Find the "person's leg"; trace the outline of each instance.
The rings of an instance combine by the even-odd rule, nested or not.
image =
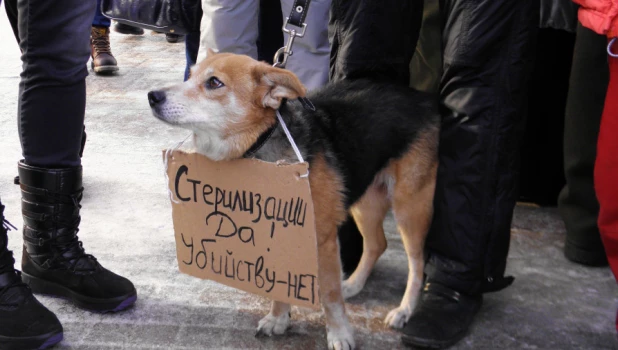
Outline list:
[[[283,23],[281,5],[280,0],[260,0],[260,6],[258,22],[259,32],[257,43],[258,57],[256,58],[260,61],[264,61],[272,65],[274,62],[274,56],[277,50],[284,46],[282,27]]]
[[[63,327],[55,315],[41,304],[37,299],[33,297],[32,292],[23,284],[18,271],[14,270],[14,260],[12,252],[8,248],[8,238],[7,231],[16,228],[4,218],[4,207],[0,200],[0,349],[44,349],[61,341],[63,337]]]
[[[227,0],[202,0],[202,7],[203,15],[200,27],[201,36],[197,62],[201,61],[206,57],[208,48],[217,52],[228,52],[247,55],[257,60],[257,48],[259,3],[258,1]]]
[[[18,102],[19,132],[24,159],[18,163],[22,201],[24,247],[22,261],[22,278],[35,293],[42,293],[70,299],[81,307],[99,311],[118,311],[132,305],[136,298],[136,290],[131,282],[103,268],[92,255],[86,254],[77,235],[80,219],[79,212],[83,189],[80,153],[85,114],[87,63],[90,52],[88,46],[89,34],[96,3],[92,1],[66,0],[62,6],[47,0],[18,0],[20,44],[23,64]]]
[[[616,136],[618,132],[618,89],[618,58],[609,57],[609,72],[610,76],[600,128],[597,147],[597,156],[594,168],[594,184],[600,207],[598,219],[598,225],[611,270],[618,282],[618,187],[615,182],[618,177],[618,140]],[[618,53],[618,44],[614,43],[613,52]],[[618,332],[618,313],[616,319],[616,328]]]
[[[257,60],[265,61],[272,65],[274,54],[279,48],[283,46],[282,20],[281,15],[281,6],[279,0],[260,0],[258,20],[258,34],[256,43],[257,53]],[[186,65],[184,78],[185,82],[189,78],[191,65],[196,64],[200,43],[200,32],[186,34],[185,43]]]
[[[111,51],[111,45],[109,36],[111,23],[110,19],[104,16],[101,11],[101,0],[97,0],[97,4],[94,17],[92,23],[90,43],[91,46],[92,68],[96,74],[108,74],[118,71],[117,61]]]
[[[322,86],[329,81],[330,46],[328,35],[329,13],[330,12],[331,0],[313,0],[310,3],[305,21],[307,25],[305,35],[301,38],[296,38],[292,49],[293,55],[289,56],[286,66],[287,69],[295,73],[307,89],[311,90]],[[283,20],[290,15],[295,0],[281,0],[281,8]],[[301,30],[301,29],[288,24],[288,28],[292,29]],[[284,36],[284,41],[287,42],[289,36],[286,32]]]
[[[534,1],[444,0],[441,4],[443,23],[443,73],[440,88],[443,118],[440,143],[440,160],[434,204],[435,208],[434,220],[426,244],[428,259],[426,270],[427,279],[418,308],[404,329],[403,341],[409,345],[443,347],[454,344],[465,335],[482,301],[481,293],[500,290],[512,284],[512,278],[504,276],[510,238],[510,227],[517,196],[517,184],[519,160],[519,146],[526,113],[526,89],[532,63],[535,32],[538,25],[539,10]]]
[[[101,0],[97,0],[97,5],[96,5],[94,17],[92,22],[92,26],[110,28],[111,24],[111,20],[103,15],[101,11]]]
[[[7,15],[8,19],[14,34],[17,41],[19,41],[19,37],[17,23],[17,0],[5,0],[5,8]],[[1,3],[3,1],[1,0],[0,0]]]
[[[378,2],[332,0],[330,11],[328,35],[332,44],[330,58],[329,78],[333,81],[366,78],[381,79],[408,85],[410,81],[409,65],[416,46],[422,21],[423,1],[399,1],[386,6]],[[363,252],[363,239],[352,217],[348,217],[338,231],[342,269],[345,275],[350,275],[356,268]],[[308,17],[313,15],[310,7]]]
[[[410,63],[410,86],[417,90],[432,93],[438,93],[442,68],[441,26],[441,22],[439,0],[424,0],[423,18],[417,45],[415,52]]]
[[[195,65],[197,60],[200,42],[200,32],[190,32],[185,37],[185,51],[186,63],[184,75],[184,81],[188,80],[190,75],[190,70],[193,65]]]
[[[595,194],[593,177],[597,140],[609,77],[607,65],[606,38],[579,24],[577,31],[566,110],[564,134],[564,156],[566,185],[561,192],[558,201],[558,208],[567,230],[564,254],[569,260],[588,265],[606,265],[607,261],[597,224],[599,205]]]

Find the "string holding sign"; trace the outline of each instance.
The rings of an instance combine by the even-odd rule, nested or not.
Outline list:
[[[291,145],[300,163],[304,163],[305,162],[300,151],[297,146],[286,125],[279,111],[277,109],[276,114],[281,125],[287,138]],[[300,175],[301,178],[305,178],[308,177],[309,173],[309,169],[308,169],[306,174],[302,175]]]
[[[172,153],[180,148],[192,134],[189,134],[173,148],[172,149],[168,149],[165,151],[164,158],[164,175],[166,180],[166,184],[169,184],[168,169],[168,163]],[[178,204],[180,202],[175,199],[174,198],[173,194],[168,185],[166,188],[171,201],[174,203]]]

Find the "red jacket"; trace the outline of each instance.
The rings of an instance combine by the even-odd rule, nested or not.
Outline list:
[[[618,37],[618,0],[572,0],[581,6],[578,12],[578,18],[582,25],[602,35],[606,35],[611,38]]]

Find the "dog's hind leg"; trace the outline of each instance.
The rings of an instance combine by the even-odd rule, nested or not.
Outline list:
[[[256,335],[263,335],[270,336],[274,334],[279,335],[284,334],[288,327],[290,322],[290,312],[291,308],[290,304],[288,304],[276,301],[272,302],[270,313],[262,319],[259,322]]]
[[[437,167],[437,161],[434,157],[433,153],[428,151],[433,147],[418,147],[422,152],[413,149],[395,164],[396,181],[393,193],[393,208],[398,227],[407,256],[409,270],[406,290],[402,300],[400,306],[389,312],[385,319],[385,323],[394,328],[402,328],[412,314],[417,303],[422,283],[424,266],[423,252],[425,239],[431,223],[433,212],[433,204]]]
[[[353,205],[350,211],[363,237],[363,251],[361,259],[358,266],[354,272],[342,285],[342,293],[344,298],[349,298],[359,293],[363,288],[376,262],[386,249],[387,245],[383,229],[383,223],[385,215],[390,207],[390,203],[387,197],[387,187],[381,184],[377,183],[369,187],[361,199]]]

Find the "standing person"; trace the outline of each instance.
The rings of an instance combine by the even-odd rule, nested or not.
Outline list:
[[[588,266],[607,266],[607,259],[598,226],[599,205],[594,186],[594,170],[598,137],[609,78],[606,48],[607,38],[580,24],[577,27],[565,117],[564,138],[564,163],[566,183],[558,199],[558,209],[565,224],[566,232],[564,246],[564,255],[570,261]]]
[[[434,204],[434,219],[426,244],[428,259],[425,271],[427,278],[416,310],[403,330],[402,341],[408,345],[439,348],[450,346],[464,337],[482,304],[482,293],[498,291],[512,284],[513,278],[504,276],[509,245],[512,217],[518,194],[517,187],[520,142],[526,113],[527,89],[533,58],[534,40],[539,21],[539,9],[537,1],[440,0],[442,43],[442,71],[439,88],[443,122],[440,141],[439,166]]]
[[[94,72],[101,75],[113,73],[119,70],[116,59],[113,55],[111,49],[110,32],[111,20],[103,15],[101,11],[101,0],[97,0],[97,6],[92,24],[90,41],[91,49],[91,56],[92,60],[91,65]],[[122,34],[139,35],[143,35],[145,31],[141,28],[119,23],[115,23],[113,29],[117,32]]]
[[[601,123],[598,145],[597,157],[595,165],[595,184],[597,196],[600,202],[600,210],[598,223],[608,260],[614,277],[618,280],[618,187],[616,183],[618,176],[618,139],[616,135],[618,131],[618,45],[615,41],[610,49],[613,54],[609,59],[610,73],[610,82],[608,87],[606,101]],[[614,13],[613,28],[612,33],[614,40],[618,35],[618,18]],[[616,329],[618,332],[618,311],[616,317]]]
[[[23,69],[19,86],[18,115],[19,134],[24,158],[17,163],[22,194],[23,240],[22,272],[13,269],[14,259],[7,246],[8,242],[7,231],[12,227],[3,216],[4,207],[0,205],[0,318],[0,349],[40,349],[50,347],[63,339],[62,326],[55,315],[41,304],[31,293],[38,293],[65,298],[82,308],[102,312],[121,311],[133,305],[137,297],[134,285],[128,280],[102,267],[94,256],[86,253],[78,236],[83,185],[80,153],[85,112],[87,64],[90,54],[88,42],[96,3],[92,1],[68,0],[61,2],[42,0],[8,0],[10,4],[7,8],[17,9],[18,38],[22,53]]]
[[[434,220],[426,242],[427,262],[425,272],[427,277],[416,308],[403,330],[402,341],[407,345],[438,348],[450,346],[460,340],[467,332],[482,303],[482,294],[500,290],[510,285],[514,278],[504,276],[509,245],[511,220],[517,197],[516,181],[519,162],[519,147],[526,110],[526,88],[530,73],[535,34],[539,21],[539,9],[536,1],[427,0],[425,6],[432,17],[422,32],[416,60],[412,61],[412,84],[430,90],[437,89],[440,95],[442,122],[439,155],[440,161],[434,203]],[[408,77],[395,74],[397,68],[411,61],[401,61],[404,56],[391,54],[403,42],[402,31],[411,37],[419,34],[408,27],[399,28],[402,24],[421,23],[421,19],[412,15],[396,4],[375,4],[372,10],[364,8],[372,5],[357,1],[333,0],[331,27],[334,36],[331,75],[334,79],[349,79],[364,75],[363,71],[372,71],[373,76],[395,76],[405,83]],[[348,248],[342,239],[342,257],[356,257]],[[388,15],[376,17],[373,11],[387,11],[389,7],[397,10]],[[434,37],[432,30],[441,32],[441,42],[427,39]],[[414,82],[419,73],[429,76],[423,82]],[[435,21],[437,10],[442,21]],[[364,18],[362,14],[372,15],[371,20]]]
[[[199,50],[196,61],[198,62],[204,59],[209,48],[217,52],[228,52],[247,55],[258,60],[258,40],[260,40],[260,6],[261,1],[223,0],[202,0],[203,17],[201,22]],[[307,89],[311,90],[321,86],[328,82],[328,73],[330,50],[328,38],[328,16],[330,5],[330,0],[312,0],[310,4],[305,22],[308,26],[304,37],[295,39],[293,51],[293,55],[288,59],[286,68],[296,74]],[[283,20],[290,15],[294,0],[280,0]],[[285,34],[284,41],[288,41],[288,34]],[[261,40],[269,40],[262,37]]]
[[[609,79],[601,121],[597,147],[597,155],[594,167],[594,180],[596,195],[600,205],[598,225],[609,264],[614,276],[618,280],[618,188],[617,184],[618,172],[618,139],[616,135],[618,131],[618,0],[573,0],[581,6],[578,13],[578,17],[582,26],[591,30],[596,34],[605,36],[608,43],[602,52],[608,55],[606,63],[609,67]],[[617,311],[615,323],[616,330],[618,331],[618,313]],[[606,69],[598,67],[599,70]]]
[[[93,71],[97,74],[109,74],[118,71],[119,69],[117,62],[111,51],[111,45],[109,36],[111,23],[110,19],[104,16],[101,11],[101,0],[97,0],[97,4],[94,17],[92,23],[90,41],[92,63],[91,64]],[[143,29],[141,33],[143,34]]]

